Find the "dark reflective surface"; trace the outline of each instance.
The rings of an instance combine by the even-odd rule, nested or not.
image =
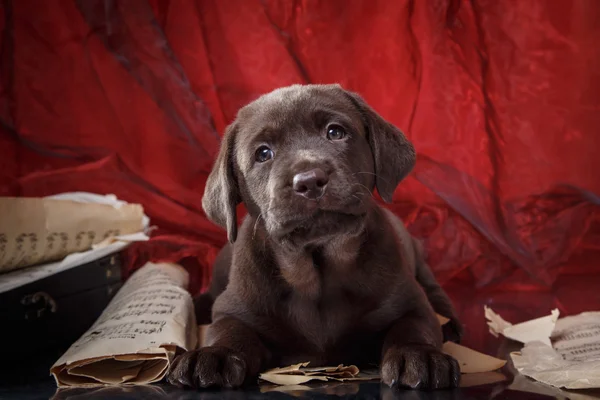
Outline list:
[[[583,392],[569,393],[542,385],[521,376],[511,377],[510,366],[500,372],[464,375],[461,388],[450,391],[425,392],[391,389],[377,382],[313,384],[301,385],[285,388],[266,385],[250,387],[243,390],[213,390],[199,391],[183,390],[164,384],[130,387],[114,387],[91,389],[67,389],[57,390],[54,381],[49,377],[36,383],[4,384],[0,387],[0,400],[18,399],[22,400],[39,399],[66,400],[87,400],[112,399],[116,400],[135,399],[174,399],[179,400],[214,399],[326,399],[338,398],[377,399],[443,400],[480,399],[564,399],[581,400],[600,399],[600,392]]]
[[[448,391],[425,392],[391,389],[377,382],[347,383],[322,383],[299,385],[292,387],[280,387],[273,385],[264,385],[251,387],[244,390],[217,390],[195,391],[179,389],[165,384],[131,387],[114,387],[91,389],[69,389],[57,390],[53,379],[47,375],[48,368],[41,368],[43,361],[36,363],[38,367],[26,373],[18,368],[28,362],[24,360],[16,363],[0,382],[0,399],[4,400],[17,399],[21,400],[40,399],[65,400],[79,400],[172,399],[180,400],[213,399],[331,399],[335,398],[380,399],[388,400],[397,399],[423,400],[500,399],[559,399],[586,400],[600,398],[600,392],[587,392],[567,393],[539,384],[519,375],[514,376],[514,371],[509,364],[501,371],[497,372],[464,375],[459,389]],[[505,343],[501,347],[506,351],[513,350],[515,345]]]
[[[378,383],[355,383],[333,384],[328,386],[320,385],[307,389],[284,392],[276,390],[265,392],[264,388],[258,387],[249,388],[243,391],[187,391],[164,385],[141,386],[128,388],[72,389],[56,391],[50,381],[47,385],[38,385],[28,388],[22,388],[0,395],[2,399],[51,399],[55,400],[128,399],[175,399],[179,400],[206,399],[252,399],[261,398],[268,399],[293,399],[297,398],[316,399],[345,398],[374,399],[447,400],[470,399],[551,399],[555,397],[510,390],[505,383],[457,389],[452,391],[421,392],[417,391],[394,390]]]

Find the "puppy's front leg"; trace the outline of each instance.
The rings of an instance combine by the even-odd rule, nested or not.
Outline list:
[[[395,322],[386,335],[383,347],[383,358],[381,366],[382,381],[390,386],[397,386],[415,389],[423,389],[427,390],[436,389],[454,388],[458,386],[460,379],[460,369],[456,360],[440,351],[442,342],[441,329],[433,313],[418,309],[409,312]]]
[[[176,358],[168,374],[168,380],[172,385],[196,388],[221,387],[236,388],[257,377],[267,361],[269,352],[254,331],[237,319],[232,317],[225,317],[216,321],[208,328],[207,337],[207,346],[193,351],[189,351]]]

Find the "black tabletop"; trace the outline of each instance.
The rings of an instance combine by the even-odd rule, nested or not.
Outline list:
[[[240,390],[212,390],[196,391],[179,389],[166,384],[159,384],[131,387],[114,387],[94,389],[79,389],[57,390],[54,380],[48,375],[49,368],[60,355],[62,348],[55,351],[22,358],[11,362],[1,361],[3,370],[0,374],[0,400],[14,399],[25,400],[35,399],[76,400],[105,399],[110,400],[141,399],[171,399],[184,400],[217,399],[293,399],[297,398],[314,399],[352,398],[361,399],[459,400],[464,399],[474,400],[483,399],[561,399],[570,398],[578,400],[577,396],[588,396],[581,399],[600,398],[600,392],[583,392],[570,393],[539,384],[517,373],[509,362],[502,370],[491,373],[463,375],[460,389],[428,392],[407,390],[394,390],[377,382],[345,383],[323,383],[302,385],[290,391],[271,385],[258,385]],[[503,354],[516,349],[516,344],[507,341],[501,344]]]
[[[77,389],[57,390],[52,380],[31,385],[0,389],[0,398],[25,400],[34,399],[67,399],[71,400],[96,399],[112,399],[116,400],[135,399],[175,399],[179,400],[222,399],[293,399],[297,398],[314,399],[350,398],[365,399],[399,399],[422,400],[431,399],[440,400],[479,399],[551,399],[556,397],[534,393],[512,390],[508,382],[461,388],[454,390],[427,392],[407,390],[393,390],[382,384],[373,382],[309,385],[310,389],[282,392],[275,390],[268,390],[260,386],[251,387],[243,390],[210,390],[200,391],[182,390],[164,384],[130,387],[118,387],[95,389]]]

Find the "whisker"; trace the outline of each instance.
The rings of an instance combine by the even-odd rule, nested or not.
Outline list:
[[[368,193],[371,196],[373,196],[373,194],[371,190],[367,187],[364,185],[360,183],[356,183],[354,184],[362,187],[366,189],[366,193],[362,193],[364,194]]]
[[[253,229],[253,233],[252,238],[254,240],[256,233],[257,226],[258,222],[262,216],[264,214],[260,213],[256,219],[255,222]]]
[[[353,175],[362,174],[368,174],[376,176],[378,175],[372,172],[364,171],[358,171],[360,172],[353,173]]]
[[[369,174],[374,176],[378,179],[380,179],[386,182],[387,183],[389,183],[390,182],[379,175],[375,173],[366,171],[358,171],[360,172],[353,173],[353,175],[362,174]]]
[[[353,197],[356,199],[362,204],[365,203],[362,201],[364,200],[360,198],[354,194],[352,194],[352,198]]]

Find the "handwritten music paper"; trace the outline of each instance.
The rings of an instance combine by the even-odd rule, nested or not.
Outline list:
[[[51,198],[0,197],[0,272],[6,272],[29,266],[60,260],[71,254],[88,250],[95,245],[113,237],[138,233],[147,227],[148,221],[140,204],[129,204],[118,200],[112,195],[102,196],[89,193],[76,193],[60,194]]]
[[[518,372],[535,380],[557,388],[574,389],[595,389],[600,388],[600,312],[585,312],[577,315],[560,318],[558,310],[553,310],[550,315],[514,325],[504,320],[491,309],[486,307],[485,313],[491,333],[499,334],[524,344],[522,350],[510,353],[514,366]]]
[[[150,383],[160,381],[166,374],[177,349],[189,350],[196,347],[198,337],[192,298],[186,289],[189,281],[188,273],[179,265],[163,263],[148,263],[129,278],[93,326],[52,366],[51,371],[59,387],[88,387],[125,384],[129,385]]]

